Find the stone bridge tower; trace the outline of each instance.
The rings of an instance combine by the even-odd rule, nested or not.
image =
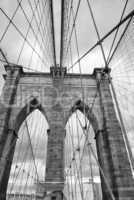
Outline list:
[[[101,173],[101,179],[103,200],[134,200],[134,183],[126,150],[120,126],[116,116],[114,106],[109,87],[109,80],[107,74],[104,73],[103,69],[95,69],[93,75],[66,74],[66,68],[52,67],[50,73],[32,73],[24,72],[20,66],[5,66],[7,74],[5,76],[5,83],[0,101],[0,191],[1,199],[5,200],[8,181],[18,133],[19,127],[28,115],[35,109],[39,109],[45,116],[49,124],[47,152],[46,173],[46,178],[44,188],[46,199],[60,200],[64,198],[62,193],[64,186],[64,140],[66,136],[65,127],[69,117],[78,109],[86,115],[93,127],[95,134],[96,144],[99,163],[105,175],[106,179],[105,180]],[[98,90],[98,93],[93,110],[90,109],[90,102],[91,104]],[[84,94],[86,101],[83,101],[81,89],[81,78],[84,90]],[[47,198],[47,192],[52,194]]]

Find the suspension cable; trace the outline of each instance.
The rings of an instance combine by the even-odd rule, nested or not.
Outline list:
[[[83,132],[84,134],[88,141],[88,147],[90,147],[90,149],[92,153],[92,154],[94,157],[98,166],[103,177],[105,181],[107,187],[110,195],[112,199],[113,200],[115,200],[115,198],[109,184],[105,175],[101,166],[100,165],[100,164],[95,154],[90,142],[87,136],[88,136],[88,132],[87,131],[86,136],[83,130]]]
[[[32,154],[34,164],[36,171],[37,177],[38,183],[39,181],[39,177],[37,168],[35,160],[35,157],[32,145],[31,140],[29,129],[28,125],[27,120],[25,120],[25,124],[27,129],[28,136],[30,144],[30,146]]]
[[[70,133],[71,139],[72,142],[71,142],[73,147],[73,158],[71,159],[71,162],[69,163],[69,166],[71,166],[75,160],[75,156],[77,151],[77,148],[76,149],[74,148],[74,141],[73,141],[73,137],[72,135],[71,132],[69,132]],[[81,158],[80,158],[79,162],[81,166],[81,163],[82,163],[82,157],[84,152],[85,144],[86,144],[86,138],[84,144],[83,152],[82,152]],[[96,99],[97,95],[95,94],[94,99],[93,99],[92,106],[91,106],[91,109],[93,109],[94,103],[95,103],[95,99]],[[79,171],[79,168],[77,168],[77,172]],[[91,110],[87,112],[91,112]],[[82,183],[79,182],[81,185]],[[83,127],[82,127],[82,130],[83,130]],[[82,136],[84,136],[83,134]],[[72,131],[74,131],[72,130]],[[82,193],[81,194],[82,195]],[[98,90],[97,90],[98,91]],[[98,92],[97,93],[98,93]],[[87,114],[88,115],[88,114]],[[81,186],[80,186],[81,187]]]
[[[45,10],[45,8],[47,4],[46,5],[47,1],[48,0],[46,0],[45,5],[43,7],[43,11],[42,11],[39,23],[39,26],[36,34],[38,35],[40,31],[40,28],[42,20],[45,20],[45,22],[43,30],[44,37],[40,37],[42,38],[41,41],[42,43],[44,43],[45,50],[45,51],[47,55],[47,59],[49,57],[51,61],[51,58],[50,52],[49,48],[47,52],[47,49],[48,45],[47,44],[48,42],[45,43],[45,42],[42,41],[46,41],[45,39],[47,34],[46,27],[47,27],[47,23],[49,19],[49,15],[50,16],[48,12],[47,13],[47,17],[46,15],[47,20],[46,20],[43,18]],[[34,52],[32,49],[31,57],[30,57],[28,66],[30,66],[33,58],[33,54]],[[35,47],[37,43],[37,41],[35,38],[34,45]]]
[[[119,117],[121,126],[122,132],[123,137],[127,152],[128,156],[129,164],[130,162],[130,166],[132,173],[134,170],[134,162],[132,154],[128,140],[127,135],[127,134],[124,124],[121,112],[117,98],[113,83],[110,77],[109,77],[111,88],[114,98],[115,102]]]
[[[116,30],[113,41],[111,45],[109,53],[107,59],[107,64],[109,60],[109,58],[110,56],[114,45],[118,34],[119,30],[120,27],[119,26]],[[121,22],[125,13],[127,7],[128,1],[129,0],[126,0],[122,13],[120,18],[120,22]]]
[[[20,3],[24,0],[20,0],[20,1],[13,14],[10,20],[9,21],[8,25],[7,25],[3,34],[0,39],[0,44],[4,38],[5,37],[7,32],[9,28],[12,23],[13,20],[19,9],[20,5]]]
[[[85,98],[84,97],[84,95],[83,82],[82,77],[81,62],[78,62],[79,66],[80,79],[81,87],[82,99],[84,103]],[[78,41],[78,40],[76,28],[76,24],[74,23],[74,27],[75,41],[77,53],[78,60],[80,56],[79,50]],[[73,4],[72,6],[72,10],[71,8],[73,19],[73,21],[75,21],[74,15]],[[72,43],[68,44],[71,45],[71,44]]]
[[[101,40],[99,32],[97,26],[94,16],[93,11],[90,4],[89,0],[87,0],[87,2],[90,12],[91,16],[94,26],[98,39],[99,42]],[[104,60],[106,70],[108,68],[105,54],[102,43],[101,41],[99,44],[101,48],[102,55]]]
[[[113,51],[113,52],[110,58],[109,57],[108,66],[112,60],[113,57],[116,52],[116,50],[117,50],[119,45],[123,38],[123,37],[125,34],[129,26],[131,21],[132,21],[133,17],[134,16],[131,16],[127,23],[121,36],[114,50]]]
[[[65,26],[65,22],[64,17],[65,13],[64,15],[65,9],[65,5],[64,5],[66,0],[62,0],[61,3],[61,42],[60,46],[61,44],[60,49],[60,67],[62,67],[63,57],[63,49],[64,51],[63,47],[64,43],[63,45],[64,41],[64,33],[65,29],[64,31]]]
[[[81,56],[80,57],[79,59],[75,61],[73,65],[71,65],[68,69],[68,71],[73,68],[76,64],[84,58],[94,49],[108,37],[119,27],[123,24],[130,18],[133,16],[134,16],[134,10],[132,10],[125,18],[120,21],[122,22],[120,22],[114,27],[104,36],[100,39],[101,40],[97,42],[88,50]]]
[[[1,48],[0,47],[0,52],[6,63],[9,64],[8,60],[5,54]]]
[[[53,0],[49,0],[50,11],[51,17],[51,31],[53,43],[53,56],[54,64],[56,67],[56,56],[55,43],[55,34],[54,23],[54,19],[53,6]]]
[[[38,39],[38,34],[36,34],[32,26],[32,24],[34,17],[35,10],[37,9],[39,2],[39,0],[38,0],[36,4],[36,6],[33,13],[30,22],[28,18],[28,17],[23,8],[20,2],[20,7],[27,21],[29,26],[28,27],[25,37],[25,39],[24,40],[20,51],[19,54],[17,61],[17,65],[19,61],[23,50],[24,49],[25,41],[29,38],[27,38],[30,31],[31,29],[32,31],[32,32],[40,47],[40,50],[41,48],[43,52],[42,43],[41,45]],[[18,2],[20,1],[18,0],[17,0]],[[46,61],[47,63],[47,60]]]
[[[25,41],[25,37],[23,33],[22,32],[10,18],[2,8],[0,8],[0,10],[3,14],[11,23],[16,30]],[[44,58],[43,60],[40,55],[35,49],[29,41],[30,40],[26,40],[27,43],[31,48],[37,55],[44,64],[45,64]]]
[[[28,2],[32,12],[32,14],[34,17],[36,25],[38,29],[40,35],[42,39],[42,43],[43,43],[45,48],[45,50],[47,45],[45,45],[46,44],[44,43],[49,41],[49,44],[51,44],[51,39],[50,41],[51,37],[51,32],[48,36],[48,39],[45,39],[44,35],[43,37],[44,31],[45,30],[47,29],[46,33],[47,32],[48,34],[48,29],[52,29],[51,28],[47,26],[47,23],[46,24],[46,26],[43,27],[43,23],[41,22],[45,21],[42,17],[39,16],[39,12],[37,12],[37,14],[38,18],[37,20],[36,13],[35,14],[34,10],[32,6],[32,4],[30,0],[28,0]],[[49,16],[46,21],[49,22],[50,25],[51,23],[51,18],[49,21]],[[42,6],[43,8],[46,7],[45,4],[42,3]],[[50,10],[48,7],[49,15],[50,17]],[[38,25],[38,19],[39,19],[40,23]],[[35,6],[36,6],[36,2],[34,1]],[[44,12],[44,16],[45,14],[47,12]],[[39,4],[40,6],[40,2],[39,0]],[[50,51],[49,47],[48,50]],[[48,46],[50,47],[50,45]],[[47,4],[47,1],[46,2]]]
[[[67,58],[69,48],[71,41],[74,29],[76,22],[79,10],[80,6],[81,0],[79,0],[77,5],[77,9],[73,20],[73,23],[70,35],[69,34],[69,39],[67,45],[67,47],[65,51],[65,59],[66,61],[66,56]],[[72,10],[72,6],[71,4],[71,8]]]

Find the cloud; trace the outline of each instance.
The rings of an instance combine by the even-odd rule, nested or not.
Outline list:
[[[97,0],[91,0],[95,17],[101,36],[105,34],[118,22],[124,5],[124,1],[116,0],[105,0],[101,1]],[[87,5],[86,0],[82,4],[76,24],[77,28],[78,43],[80,56],[91,47],[98,40],[94,29]],[[34,148],[34,152],[36,156],[36,163],[38,163],[38,172],[41,179],[44,173],[46,154],[46,147],[47,141],[46,134],[46,130],[48,126],[45,126],[47,123],[42,120],[42,123],[44,123],[45,128],[41,128],[40,123],[35,123],[39,118],[40,120],[40,115],[36,112],[33,123],[31,118],[28,123],[30,129],[32,144]],[[23,39],[22,38],[11,25],[4,39],[0,45],[6,54],[9,61],[16,63],[21,48],[23,43]],[[16,145],[16,153],[14,157],[14,162],[12,167],[13,171],[15,167],[17,164],[19,167],[23,164],[23,160],[28,147],[28,151],[25,166],[25,171],[29,173],[29,165],[32,159],[32,155],[31,150],[29,145],[29,141],[25,126],[21,127],[20,132],[25,132],[22,144],[21,145],[22,134],[23,133],[19,134],[20,139],[18,141],[18,145]],[[100,67],[104,66],[104,64],[101,53],[100,48],[97,48],[91,53],[81,62],[82,72],[85,73],[92,73],[92,70],[96,67]],[[126,104],[127,100],[122,100],[121,104],[120,104],[123,112],[127,117],[127,127],[128,135],[132,148],[134,154],[133,133],[133,110],[129,103],[129,108],[128,108]],[[55,14],[54,12],[55,18],[56,46],[57,58],[59,63],[60,45],[60,5],[58,0],[54,2]],[[25,36],[27,31],[28,25],[24,17],[23,13],[19,10],[16,15],[14,21]],[[0,0],[0,7],[4,9],[9,15],[11,17],[17,5],[17,1],[12,2],[11,0]],[[26,43],[20,59],[19,64],[22,64],[25,68],[28,64],[31,56],[32,50]],[[83,163],[84,173],[84,179],[88,178],[90,173],[89,166],[87,162],[89,155],[86,148],[85,149]],[[40,67],[41,63],[39,63],[37,55],[34,52],[33,57],[31,64],[31,67],[38,70],[46,70]],[[1,30],[0,37],[4,31],[9,21],[0,13],[1,18],[0,23]],[[76,124],[73,119],[74,129],[73,137],[76,149],[78,146],[78,140],[76,128]],[[110,37],[110,39],[103,43],[105,49],[105,53],[108,54],[109,48],[111,44],[113,37]],[[77,53],[74,41],[74,34],[73,36],[72,48],[73,54],[73,61],[78,59]],[[98,168],[96,162],[91,154],[91,160],[93,164],[95,178],[98,174]],[[30,8],[26,2],[24,2],[23,5],[28,15],[29,19],[32,17],[31,13]],[[66,152],[71,155],[69,159],[73,158],[72,157],[72,149],[70,144],[66,146]],[[28,36],[28,40],[34,45],[34,35],[30,32]],[[117,68],[121,65],[125,66],[125,59],[123,64],[122,59],[119,59],[115,66]],[[127,12],[132,9],[134,4],[133,0],[130,0]],[[41,55],[41,57],[45,56],[40,50],[39,44],[37,44],[34,46]],[[9,184],[12,184],[14,173],[11,171]],[[120,88],[116,82],[115,84],[117,93],[119,94]],[[74,68],[74,72],[79,72],[79,67],[77,64]],[[124,106],[129,109],[129,112],[130,116],[127,115],[127,111],[124,111]],[[80,149],[82,150],[84,142],[84,139],[81,143]],[[20,190],[20,186],[17,182],[16,190]],[[33,186],[29,185],[29,191],[33,189]],[[37,24],[33,23],[33,27],[37,29],[36,25]],[[90,141],[93,143],[93,133]],[[37,139],[40,145],[37,148]],[[80,134],[82,134],[82,131],[79,126]],[[130,99],[133,100],[133,95],[131,95]],[[114,75],[115,75],[113,72],[113,77],[118,78]],[[42,135],[38,133],[42,132]],[[19,176],[18,183],[20,180]],[[118,97],[121,99],[121,96]],[[50,69],[46,69],[47,71]],[[20,153],[18,157],[19,151]]]

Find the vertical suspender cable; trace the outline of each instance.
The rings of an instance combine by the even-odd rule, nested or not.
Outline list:
[[[100,39],[100,35],[96,24],[93,12],[90,4],[89,0],[87,0],[87,2],[90,12],[94,26],[98,39],[99,42],[101,38]],[[100,41],[100,44],[101,50],[105,65],[105,68],[108,68],[105,54],[102,43]]]
[[[54,66],[56,66],[56,57],[55,44],[55,34],[54,23],[54,19],[53,6],[53,0],[49,0],[50,11],[51,19],[51,30],[52,36],[53,50],[53,56]]]
[[[0,47],[0,52],[2,56],[3,57],[7,64],[9,64],[8,60],[5,54],[1,48]]]
[[[107,59],[107,64],[108,62],[112,51],[117,37],[119,30],[120,27],[119,26],[116,30],[113,41],[111,45],[109,53]],[[126,0],[122,13],[120,19],[120,23],[122,20],[124,15],[128,4],[128,0]]]
[[[126,133],[125,127],[123,121],[122,117],[118,103],[116,96],[116,95],[113,84],[112,85],[112,81],[110,81],[111,85],[111,87],[113,94],[117,109],[120,120],[121,125],[122,129],[123,136],[126,147],[127,153],[128,153],[128,157],[130,164],[131,169],[133,172],[133,161],[130,148],[128,140]],[[94,25],[99,41],[100,41],[100,37],[97,27],[94,17],[89,0],[87,0],[87,1],[89,8],[92,18]],[[101,42],[100,44],[101,48],[105,64],[105,68],[108,69],[107,61],[105,55],[104,50]]]
[[[64,42],[64,30],[65,24],[64,17],[65,7],[64,3],[65,5],[65,0],[61,0],[61,34],[60,49],[60,67],[62,67],[63,61],[63,56]]]
[[[123,138],[124,138],[124,141],[126,148],[128,156],[128,159],[129,161],[132,174],[133,174],[134,170],[134,162],[132,153],[128,139],[126,130],[123,120],[121,111],[119,105],[116,94],[113,84],[113,83],[110,77],[109,77],[111,88],[112,93],[115,101],[117,112],[118,110],[118,114],[121,126]]]
[[[69,70],[74,67],[77,63],[83,59],[94,49],[107,38],[115,31],[117,31],[115,30],[119,28],[117,27],[119,27],[125,23],[128,19],[134,16],[134,10],[133,10],[124,18],[123,18],[121,22],[120,22],[115,26],[105,35],[101,38],[99,38],[101,39],[97,42],[89,49],[77,60],[70,66],[68,70]],[[108,65],[109,63],[111,61],[108,61]]]

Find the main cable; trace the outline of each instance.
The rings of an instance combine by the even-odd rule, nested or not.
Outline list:
[[[51,30],[53,45],[53,55],[54,65],[56,68],[56,55],[55,42],[55,34],[54,21],[53,5],[53,0],[49,0],[49,6],[51,18]]]
[[[68,71],[74,67],[77,63],[83,59],[90,53],[99,45],[101,44],[99,43],[101,43],[106,39],[115,31],[116,31],[117,28],[122,25],[129,19],[134,16],[134,10],[133,10],[124,18],[123,18],[121,22],[120,22],[115,26],[105,35],[99,40],[101,41],[98,41],[91,47],[81,56],[79,56],[81,57],[72,64],[74,65],[71,65],[68,69]]]

